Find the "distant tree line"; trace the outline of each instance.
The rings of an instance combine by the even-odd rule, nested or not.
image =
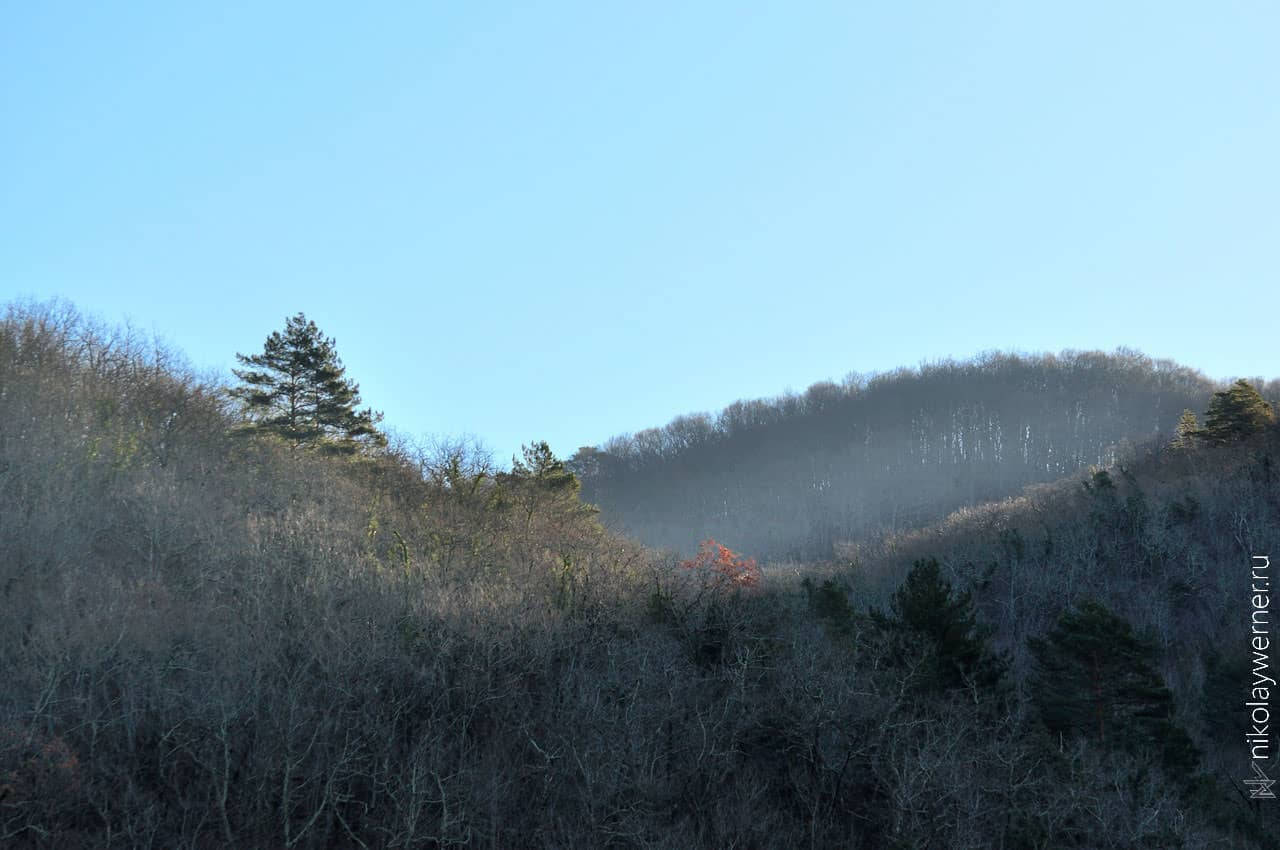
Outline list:
[[[963,362],[946,361],[866,378],[854,376],[842,384],[817,383],[801,395],[734,403],[714,417],[704,414],[679,417],[667,425],[580,449],[569,464],[582,480],[585,498],[601,507],[605,519],[651,545],[689,551],[707,535],[726,540],[761,557],[829,558],[835,541],[938,519],[959,506],[1006,496],[1031,483],[1051,481],[1084,468],[1113,462],[1126,445],[1174,432],[1184,408],[1202,409],[1217,386],[1199,371],[1121,350],[1026,356],[996,353]],[[1280,383],[1263,387],[1269,397],[1280,393]]]

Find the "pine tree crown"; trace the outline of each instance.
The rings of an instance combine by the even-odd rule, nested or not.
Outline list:
[[[335,341],[323,334],[315,323],[300,312],[286,320],[284,331],[274,331],[268,336],[261,354],[236,354],[237,360],[248,368],[232,370],[243,384],[233,389],[230,395],[241,400],[248,421],[245,431],[281,438],[293,448],[316,448],[347,454],[366,448],[384,446],[387,440],[375,427],[383,416],[369,409],[357,410],[361,400],[358,384],[345,377],[345,367],[337,354]]]

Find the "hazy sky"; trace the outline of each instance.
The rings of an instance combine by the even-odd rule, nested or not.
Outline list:
[[[300,309],[334,337],[351,375],[393,428],[411,435],[474,433],[505,457],[522,442],[545,437],[559,453],[692,412],[845,375],[989,349],[1136,348],[1201,368],[1212,376],[1280,375],[1280,7],[1273,3],[861,3],[593,3],[6,3],[0,13],[0,298],[64,296],[91,314],[157,331],[203,367],[226,369]]]

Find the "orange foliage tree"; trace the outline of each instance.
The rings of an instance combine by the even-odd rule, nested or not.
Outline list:
[[[732,586],[755,587],[760,583],[761,577],[759,568],[754,558],[745,558],[711,538],[701,543],[698,553],[695,557],[681,562],[681,566],[687,569],[706,571],[716,574],[729,582]]]

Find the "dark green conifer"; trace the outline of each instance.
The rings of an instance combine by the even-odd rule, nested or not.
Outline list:
[[[1200,758],[1186,732],[1175,723],[1173,698],[1156,669],[1156,645],[1136,635],[1128,622],[1095,601],[1086,601],[1062,615],[1054,629],[1044,638],[1032,638],[1027,642],[1038,665],[1032,694],[1043,722],[1051,732],[1085,737],[1119,749],[1154,752],[1167,769],[1189,779]]]
[[[247,431],[279,437],[294,448],[317,448],[340,453],[352,453],[359,449],[385,445],[386,439],[375,427],[381,416],[369,409],[357,410],[360,400],[359,385],[345,378],[345,368],[337,355],[333,338],[324,337],[313,321],[300,313],[287,320],[284,332],[274,331],[266,340],[262,354],[235,356],[248,369],[232,370],[242,383],[230,393],[242,401],[250,421]]]
[[[810,613],[824,626],[833,637],[845,638],[852,635],[861,621],[859,614],[849,600],[848,590],[843,584],[829,578],[816,586],[808,576],[802,579],[801,586],[805,593]]]
[[[576,495],[580,489],[579,481],[562,460],[556,457],[549,446],[545,441],[539,441],[527,446],[522,446],[523,461],[514,457],[511,474],[513,478],[536,482],[548,490]]]
[[[1226,390],[1215,393],[1206,414],[1206,423],[1203,434],[1210,443],[1223,444],[1243,439],[1275,423],[1275,414],[1272,407],[1249,382],[1240,379]]]
[[[891,600],[891,617],[875,611],[872,618],[883,627],[910,634],[916,639],[923,638],[934,651],[935,667],[931,684],[940,689],[965,687],[974,684],[986,688],[996,685],[1004,670],[1004,661],[989,650],[986,631],[977,624],[970,594],[966,591],[954,593],[950,583],[941,577],[940,566],[935,558],[918,560]]]

